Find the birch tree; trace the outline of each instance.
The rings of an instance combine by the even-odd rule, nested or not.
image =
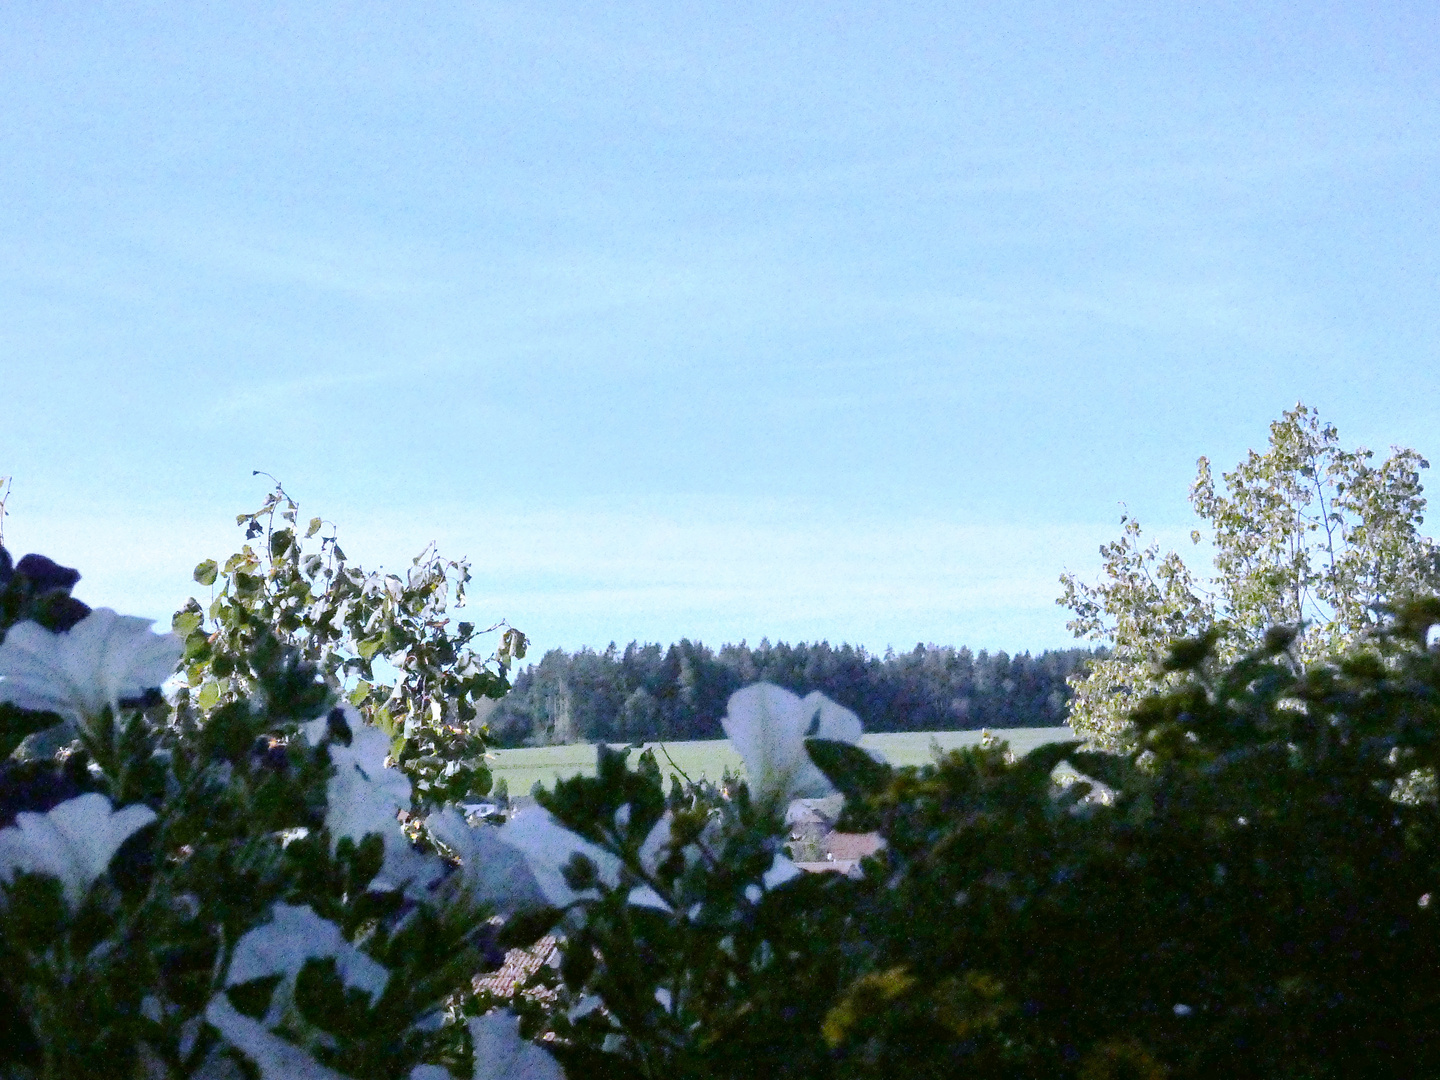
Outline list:
[[[1420,477],[1429,464],[1416,450],[1397,447],[1378,465],[1372,450],[1342,447],[1336,428],[1302,403],[1271,424],[1269,443],[1263,452],[1253,450],[1217,483],[1209,459],[1201,456],[1189,499],[1203,526],[1190,532],[1195,546],[1208,539],[1214,554],[1212,574],[1200,575],[1176,552],[1145,541],[1139,521],[1123,516],[1121,537],[1101,547],[1102,576],[1089,585],[1070,572],[1062,574],[1060,603],[1075,615],[1067,625],[1076,636],[1107,644],[1110,654],[1072,678],[1071,722],[1077,731],[1102,745],[1117,746],[1126,742],[1126,715],[1140,697],[1166,688],[1173,679],[1162,666],[1172,641],[1209,632],[1216,638],[1215,656],[1223,662],[1260,645],[1272,627],[1294,630],[1291,657],[1300,668],[1332,655],[1377,627],[1386,608],[1413,596],[1440,592],[1440,550],[1422,531],[1426,503]]]

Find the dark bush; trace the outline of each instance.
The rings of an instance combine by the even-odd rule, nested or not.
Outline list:
[[[855,890],[851,947],[863,967],[828,1014],[823,1034],[852,1075],[991,1076],[1323,1077],[1440,1075],[1440,997],[1435,900],[1440,901],[1440,812],[1432,790],[1440,727],[1440,655],[1424,646],[1440,602],[1408,608],[1389,631],[1336,663],[1298,673],[1288,654],[1289,634],[1272,634],[1265,648],[1226,668],[1212,668],[1205,640],[1178,645],[1171,662],[1191,676],[1182,690],[1145,702],[1134,714],[1138,748],[1126,757],[1082,752],[1077,745],[1045,747],[1012,764],[998,747],[950,754],[935,767],[870,777],[852,808],[876,818],[889,846]],[[1081,781],[1057,796],[1049,773],[1062,757],[1105,788]],[[838,780],[853,785],[843,765],[830,765]]]
[[[648,759],[637,773],[609,761],[597,779],[568,781],[543,800],[566,825],[618,854],[628,868],[619,885],[573,911],[561,970],[541,973],[558,997],[524,1007],[578,1075],[881,1077],[1323,1077],[1440,1075],[1440,962],[1435,911],[1440,904],[1440,814],[1433,783],[1440,738],[1440,653],[1425,646],[1440,600],[1408,608],[1386,630],[1336,662],[1302,671],[1288,651],[1293,635],[1273,632],[1261,650],[1227,666],[1214,661],[1207,640],[1179,643],[1170,663],[1185,676],[1178,691],[1146,701],[1133,715],[1137,748],[1125,756],[1086,751],[1078,742],[1046,746],[1016,760],[1001,744],[950,753],[930,767],[890,769],[847,744],[811,741],[811,757],[848,796],[841,829],[878,829],[887,845],[856,880],[813,874],[760,894],[737,886],[766,864],[781,826],[739,796],[677,786],[666,802],[678,823],[711,821],[711,840],[688,846],[674,839],[669,860],[649,869],[635,852],[660,807],[660,773]],[[667,903],[669,914],[625,902],[629,889],[643,880]],[[636,808],[621,833],[612,824],[625,805]],[[605,1004],[574,1019],[589,994]]]

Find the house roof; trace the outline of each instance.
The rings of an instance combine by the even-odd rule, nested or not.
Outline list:
[[[851,833],[831,832],[821,841],[828,856],[835,860],[857,860],[874,854],[885,845],[878,833]]]
[[[475,977],[472,986],[477,993],[491,993],[503,998],[510,998],[536,972],[545,964],[559,965],[558,938],[548,935],[543,937],[528,949],[512,949],[507,953],[504,961],[499,969]],[[541,992],[532,991],[530,996],[540,999],[552,996]]]

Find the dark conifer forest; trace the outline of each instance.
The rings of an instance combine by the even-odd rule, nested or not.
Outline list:
[[[869,732],[889,732],[1063,725],[1071,693],[1066,678],[1097,652],[1089,649],[1048,650],[1036,656],[922,644],[907,652],[875,655],[852,645],[770,643],[762,639],[758,646],[727,644],[717,651],[687,639],[668,646],[633,642],[622,649],[613,643],[606,650],[550,651],[537,663],[517,672],[513,689],[487,719],[496,744],[505,747],[599,741],[687,740],[724,738],[721,722],[729,696],[743,685],[765,680],[803,694],[816,689],[858,713]]]

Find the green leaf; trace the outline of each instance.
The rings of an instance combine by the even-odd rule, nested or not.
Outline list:
[[[582,852],[575,852],[561,870],[562,876],[568,886],[577,892],[597,887],[599,883],[598,869],[592,859]]]
[[[1219,628],[1211,627],[1197,637],[1176,640],[1171,644],[1169,653],[1163,662],[1164,669],[1168,671],[1191,671],[1199,668],[1204,661],[1213,651],[1220,634]]]
[[[1043,745],[1032,750],[1021,759],[1024,766],[1027,770],[1049,773],[1062,761],[1072,758],[1083,744],[1078,740]]]
[[[21,869],[7,885],[0,880],[0,896],[8,900],[5,922],[5,943],[11,956],[15,947],[42,955],[59,940],[63,940],[63,931],[68,915],[68,907],[63,898],[63,888],[58,878]]]
[[[193,572],[194,581],[209,587],[216,581],[218,574],[218,565],[214,559],[207,559],[196,566]]]
[[[23,710],[8,702],[0,702],[0,759],[8,757],[28,735],[47,730],[63,722],[62,717],[54,713]]]
[[[516,914],[509,918],[501,928],[497,936],[497,943],[504,948],[524,948],[532,945],[548,932],[564,916],[564,910],[552,907],[544,907]]]
[[[566,944],[561,963],[561,973],[567,987],[573,991],[577,991],[584,986],[596,969],[596,959],[592,944],[585,934]]]
[[[204,751],[208,757],[219,757],[232,762],[238,761],[251,748],[256,732],[248,701],[241,700],[232,702],[217,710],[206,721],[202,734]]]
[[[1091,751],[1072,754],[1068,759],[1073,767],[1079,772],[1119,792],[1133,785],[1137,777],[1137,770],[1130,758],[1108,753]]]
[[[212,653],[211,643],[208,636],[201,630],[196,630],[185,638],[185,659],[191,663],[208,659]]]
[[[339,975],[335,957],[311,958],[306,960],[297,976],[294,993],[295,1006],[302,1017],[333,1035],[353,1038],[360,1036],[370,1028],[370,997],[363,989],[345,986]]]
[[[177,612],[172,619],[172,631],[183,638],[187,638],[193,633],[200,629],[203,622],[203,613],[197,608],[192,610],[188,609]]]
[[[561,1064],[566,1077],[584,1077],[588,1080],[632,1080],[635,1074],[633,1063],[624,1055],[600,1050],[590,1046],[562,1044],[558,1041],[543,1043],[544,1048]]]
[[[221,687],[217,681],[209,680],[202,687],[196,698],[197,705],[203,712],[211,709],[218,703],[221,693]]]
[[[262,976],[227,988],[226,993],[235,1009],[243,1014],[257,1019],[265,1015],[270,1005],[274,991],[282,978],[281,974]]]
[[[403,736],[403,725],[398,723],[387,707],[380,706],[369,718],[380,730],[393,739]]]
[[[812,761],[843,794],[859,798],[878,792],[888,785],[893,770],[889,765],[878,762],[864,750],[848,742],[819,739],[806,739],[805,746]]]

